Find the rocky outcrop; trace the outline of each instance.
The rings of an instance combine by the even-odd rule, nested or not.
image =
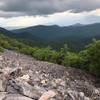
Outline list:
[[[100,79],[98,79],[90,75],[89,75],[82,71],[78,69],[70,68],[71,67],[66,68],[63,66],[46,62],[37,61],[34,59],[28,56],[18,53],[6,50],[4,53],[0,54],[0,100],[100,100]]]

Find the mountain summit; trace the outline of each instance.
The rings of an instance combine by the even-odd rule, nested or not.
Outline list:
[[[85,26],[83,24],[77,23],[71,26],[77,26],[77,27],[81,26]]]

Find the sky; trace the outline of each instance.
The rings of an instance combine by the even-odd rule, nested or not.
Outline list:
[[[72,25],[76,23],[87,24],[96,23],[100,23],[100,0],[0,0],[0,27],[9,28],[19,28],[32,26],[39,25],[52,25],[67,26]]]

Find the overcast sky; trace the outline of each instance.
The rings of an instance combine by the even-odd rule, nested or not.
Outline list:
[[[39,24],[46,25],[51,25],[56,24],[62,26],[66,26],[71,25],[77,23],[88,24],[93,23],[100,22],[100,0],[0,0],[0,26],[3,27],[17,27],[17,28],[30,26],[37,25],[41,25]]]

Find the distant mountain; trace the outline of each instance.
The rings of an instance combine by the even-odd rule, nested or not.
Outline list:
[[[75,36],[80,37],[94,37],[98,35],[100,35],[100,24],[91,24],[93,25],[88,25],[77,27],[73,26],[72,28],[72,26],[66,27],[62,27],[54,25],[55,26],[44,26],[42,25],[30,27],[21,29],[14,30],[11,32],[16,33],[17,33],[17,35],[25,37],[26,35],[26,38],[30,36],[31,36],[32,39],[32,36],[37,36],[35,37],[40,38],[46,40],[50,39],[48,40],[51,41],[56,41],[53,39],[56,39],[61,38],[59,39],[64,38],[71,36],[73,37],[73,36],[77,37]]]
[[[72,26],[64,27],[56,26],[58,25],[46,26],[42,25],[30,27],[26,28],[18,29],[10,31],[8,31],[2,28],[0,28],[0,32],[1,32],[8,36],[13,37],[25,42],[26,43],[27,43],[34,46],[34,45],[36,46],[40,45],[38,46],[47,46],[49,45],[55,48],[59,48],[63,47],[64,44],[68,44],[70,48],[72,48],[74,50],[79,50],[83,48],[83,47],[89,43],[90,43],[93,38],[100,39],[100,23],[96,23],[96,24],[87,25],[83,25],[77,24]],[[77,26],[79,27],[76,27]]]
[[[83,24],[77,23],[71,26],[81,27],[79,26],[85,26]]]
[[[0,28],[0,33],[7,35],[10,35],[11,33],[11,31],[9,31],[1,27]]]
[[[78,24],[71,26],[65,27],[55,26],[57,25],[49,26],[44,26],[42,25],[36,26],[25,28],[14,30],[12,32],[16,33],[18,38],[23,38],[21,39],[28,40],[26,39],[33,41],[35,40],[36,41],[41,43],[45,45],[51,45],[55,47],[59,47],[59,46],[61,47],[64,43],[68,43],[71,48],[74,49],[72,48],[80,49],[82,46],[82,48],[92,40],[93,38],[100,39],[100,25],[99,23],[95,24],[87,25],[82,25],[78,23]],[[81,27],[76,27],[76,26],[80,26]]]

